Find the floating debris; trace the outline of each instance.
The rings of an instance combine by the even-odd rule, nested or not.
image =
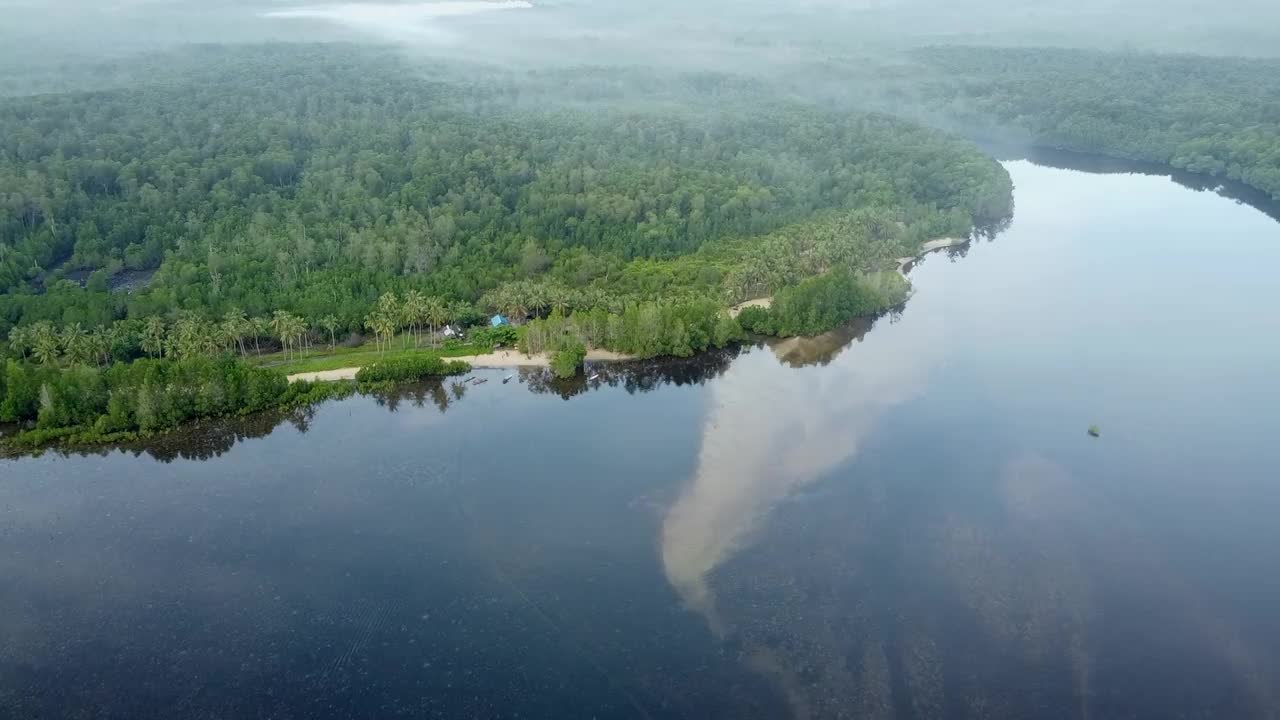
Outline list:
[[[1101,432],[1100,428],[1096,425],[1091,425],[1088,430],[1088,434],[1092,437],[1096,438],[1100,437]]]

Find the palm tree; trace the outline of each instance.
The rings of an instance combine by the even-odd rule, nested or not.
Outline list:
[[[498,303],[497,310],[510,318],[523,319],[527,314],[528,306],[525,295],[524,290],[516,286],[508,285],[500,289],[495,298]]]
[[[167,329],[163,318],[153,316],[147,319],[142,329],[140,345],[143,351],[154,357],[160,357],[166,346]]]
[[[229,350],[216,324],[198,323],[197,326],[199,330],[195,346],[198,352],[208,356],[214,356]]]
[[[330,349],[332,352],[336,347],[336,330],[339,325],[339,320],[334,315],[330,314],[323,317],[319,322],[319,326],[325,329],[330,335],[331,340]]]
[[[490,312],[501,312],[505,309],[504,294],[504,288],[498,288],[486,292],[479,298],[479,306]]]
[[[556,285],[546,290],[549,305],[553,310],[557,310],[563,315],[567,316],[571,308],[575,305],[573,293],[570,289],[561,285]]]
[[[86,349],[94,358],[100,367],[104,367],[108,362],[111,344],[110,331],[102,328],[95,328],[88,336],[85,341]]]
[[[295,343],[301,343],[304,357],[310,348],[310,338],[309,327],[306,321],[302,318],[297,316],[293,316],[290,331]]]
[[[385,323],[390,325],[391,329],[387,338],[388,344],[400,328],[402,316],[402,306],[394,292],[387,292],[378,299],[376,313]]]
[[[253,334],[253,355],[262,355],[262,347],[259,342],[264,335],[271,333],[271,318],[254,318],[250,319],[250,330]]]
[[[418,330],[427,313],[427,299],[419,290],[409,290],[405,295],[401,315],[405,323],[409,325],[414,336],[415,347],[421,344]]]
[[[442,300],[435,297],[431,297],[426,300],[424,308],[424,315],[431,329],[431,332],[433,345],[437,344],[437,340],[436,329],[447,322],[449,318],[449,313],[448,308]]]
[[[277,310],[273,315],[270,322],[271,328],[274,332],[276,336],[281,342],[286,361],[290,358],[290,342],[292,322],[290,313],[283,310]]]
[[[33,354],[42,365],[52,365],[58,360],[62,345],[61,340],[51,323],[43,321],[32,326],[32,336]]]
[[[219,327],[222,337],[227,344],[237,346],[242,358],[247,354],[244,342],[245,337],[251,330],[251,325],[243,311],[238,308],[233,308],[226,313]]]
[[[378,351],[382,353],[382,338],[380,326],[379,317],[375,311],[366,316],[364,323],[364,327],[375,334],[375,340]]]
[[[127,342],[130,332],[131,325],[126,322],[118,322],[103,328],[102,335],[105,345],[103,361],[105,365],[110,365],[115,355],[117,347]]]
[[[91,350],[86,347],[86,333],[80,323],[74,323],[64,328],[60,338],[65,356],[67,357],[71,364],[84,364],[92,355]]]
[[[477,311],[474,305],[465,301],[455,301],[449,305],[449,317],[450,321],[461,324],[466,322],[475,316]]]
[[[530,310],[536,316],[541,316],[551,305],[551,294],[544,284],[539,283],[535,284],[526,284],[518,289],[524,306],[516,316],[522,321]]]
[[[598,288],[592,287],[581,292],[581,308],[588,310],[593,310],[597,308],[607,309],[608,305],[607,300],[603,292]]]
[[[20,355],[25,362],[28,354],[32,340],[30,328],[25,326],[19,326],[11,329],[8,335],[8,339],[9,345],[12,351]]]
[[[207,351],[211,340],[216,344],[216,340],[211,332],[207,329],[199,316],[192,311],[181,311],[175,323],[169,336],[170,348],[179,358],[190,358]]]
[[[281,310],[273,314],[271,325],[282,344],[286,359],[290,359],[300,340],[304,339],[307,333],[307,324],[302,318],[285,311]]]
[[[366,327],[374,332],[377,339],[379,353],[385,352],[386,347],[389,346],[397,328],[397,322],[391,314],[375,311],[366,318]]]

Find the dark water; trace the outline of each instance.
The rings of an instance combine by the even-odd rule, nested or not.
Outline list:
[[[448,384],[327,404],[309,413],[199,428],[147,448],[0,462],[0,716],[19,718],[783,718],[1269,718],[1280,714],[1280,311],[1276,311],[1280,226],[1260,210],[1153,175],[1087,172],[1011,160],[1018,211],[1009,229],[964,251],[930,257],[912,272],[917,291],[902,314],[825,337],[670,364],[606,370],[597,380],[557,385],[534,373],[457,392]]]

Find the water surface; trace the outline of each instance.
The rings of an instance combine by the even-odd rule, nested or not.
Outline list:
[[[1280,529],[1280,443],[1280,314],[1274,311],[1280,226],[1260,209],[1150,173],[1078,171],[1067,158],[1008,161],[1018,192],[1011,227],[966,249],[931,256],[912,271],[917,291],[902,313],[812,341],[790,341],[678,363],[607,369],[593,382],[555,383],[539,374],[457,390],[449,382],[326,404],[310,412],[201,427],[147,447],[0,462],[0,715],[9,717],[202,718],[240,717],[809,718],[1268,718],[1280,713]]]

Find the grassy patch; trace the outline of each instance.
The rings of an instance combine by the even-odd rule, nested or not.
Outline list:
[[[381,353],[373,343],[352,348],[340,347],[331,350],[327,348],[315,349],[305,357],[297,357],[286,361],[280,352],[251,358],[252,363],[281,370],[287,375],[334,370],[351,367],[364,367],[374,363],[408,358],[429,357],[445,358],[485,354],[492,350],[486,346],[453,342],[446,343],[437,349],[428,346],[404,349],[402,341],[396,340],[389,349]]]

